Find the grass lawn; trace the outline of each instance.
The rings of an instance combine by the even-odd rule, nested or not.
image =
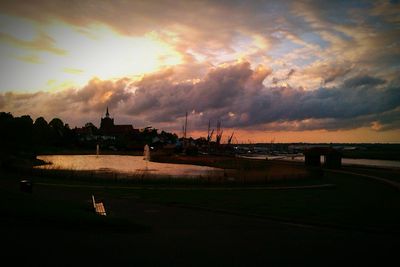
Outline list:
[[[146,185],[123,183],[106,183],[102,180],[84,181],[39,177],[34,177],[33,194],[19,192],[19,179],[27,176],[10,173],[0,173],[0,225],[2,240],[8,245],[4,253],[8,258],[22,250],[26,256],[12,256],[16,264],[75,265],[77,258],[80,264],[123,265],[215,266],[284,265],[308,265],[313,262],[318,266],[333,266],[347,264],[349,256],[357,263],[379,263],[383,257],[394,255],[392,250],[398,242],[400,219],[398,211],[400,207],[400,196],[394,189],[381,183],[350,175],[327,173],[319,180],[284,181],[282,185],[335,183],[335,187],[320,189],[290,189],[284,190],[270,189],[280,185],[275,182],[267,186],[250,187],[171,185],[162,184]],[[95,216],[91,208],[90,198],[93,193],[98,200],[104,200],[108,217]],[[328,227],[297,227],[283,224],[279,221],[316,225],[322,224]],[[272,218],[265,220],[256,216]]]
[[[400,209],[400,196],[396,190],[379,183],[350,175],[326,173],[323,182],[335,184],[334,188],[273,190],[260,188],[212,188],[160,189],[155,188],[143,190],[139,189],[114,189],[110,186],[105,193],[111,197],[128,196],[132,194],[138,196],[142,201],[167,204],[184,205],[242,213],[270,217],[276,217],[297,222],[304,222],[340,225],[363,229],[370,227],[399,232],[400,214],[396,211]]]
[[[66,189],[62,190],[48,190],[39,186],[34,186],[34,193],[25,193],[19,191],[19,186],[17,177],[13,174],[1,174],[10,176],[5,179],[0,180],[0,212],[2,215],[2,224],[25,225],[34,225],[38,226],[45,225],[82,230],[87,230],[100,229],[104,230],[117,228],[122,230],[137,231],[145,230],[147,226],[139,225],[127,218],[123,218],[116,216],[107,217],[97,216],[92,212],[92,205],[90,195],[91,190],[83,190],[83,194],[88,197],[81,198],[77,195],[71,194]]]

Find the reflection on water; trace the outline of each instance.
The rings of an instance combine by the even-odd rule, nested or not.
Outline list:
[[[346,158],[342,158],[342,164],[347,165],[359,165],[368,166],[387,167],[399,167],[400,169],[400,161],[384,160],[364,159],[356,159]],[[296,157],[292,160],[299,161],[305,161],[304,156],[300,156],[302,157]],[[321,161],[322,163],[322,158]]]
[[[142,156],[101,155],[97,156],[95,155],[47,155],[43,156],[38,156],[37,158],[53,164],[39,166],[36,168],[51,169],[87,170],[124,173],[139,174],[144,172],[164,176],[187,177],[194,177],[210,175],[218,175],[223,174],[223,170],[216,168],[201,166],[182,164],[175,164],[151,162],[144,160]]]
[[[400,161],[383,160],[363,159],[353,159],[345,158],[343,159],[342,160],[343,164],[365,165],[370,166],[390,167],[399,167],[400,169]]]
[[[388,167],[395,167],[400,168],[400,161],[386,160],[363,159],[357,159],[343,158],[342,160],[342,164],[347,165],[360,165],[367,166]],[[305,159],[304,156],[294,155],[296,156],[279,156],[256,155],[252,156],[241,156],[245,158],[255,159],[259,159],[278,160],[297,161],[304,162]],[[321,162],[325,161],[323,156],[321,156],[321,157]]]

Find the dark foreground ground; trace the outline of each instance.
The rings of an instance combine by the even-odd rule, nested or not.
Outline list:
[[[398,190],[383,183],[349,174],[326,173],[318,184],[333,184],[333,187],[310,189],[272,189],[267,186],[255,188],[205,187],[207,188],[118,185],[58,181],[47,178],[36,178],[32,194],[20,192],[18,182],[22,175],[2,172],[0,182],[0,210],[1,262],[10,262],[12,266],[79,266],[83,265],[102,266],[348,266],[388,266],[397,261],[400,244],[400,196]],[[109,215],[105,217],[96,216],[91,210],[90,200],[91,194],[103,200]],[[398,171],[383,171],[375,170],[374,175],[398,179]]]

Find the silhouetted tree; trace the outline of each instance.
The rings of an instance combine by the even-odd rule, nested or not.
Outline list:
[[[53,118],[49,123],[51,136],[51,144],[54,145],[58,146],[62,144],[63,143],[64,131],[64,124],[61,119],[57,118]]]
[[[50,134],[50,130],[49,126],[47,122],[43,117],[40,117],[36,119],[33,125],[33,139],[36,146],[43,146],[48,144]]]
[[[0,112],[0,134],[1,150],[8,154],[13,154],[21,152],[32,152],[32,136],[33,122],[30,116],[26,115],[19,117],[13,117],[11,113]]]
[[[14,140],[14,125],[13,127],[14,122],[14,118],[11,113],[0,112],[0,139],[1,145],[3,149],[1,150],[9,152],[8,151],[12,148]]]
[[[64,137],[63,135],[64,145],[71,145],[75,140],[74,132],[72,130],[69,126],[69,124],[65,124],[63,129]]]
[[[33,121],[29,115],[24,115],[20,117],[16,117],[14,120],[14,134],[15,142],[17,146],[24,150],[31,151],[32,145],[32,143]]]

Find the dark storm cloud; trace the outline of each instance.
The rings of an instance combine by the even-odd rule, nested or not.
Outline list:
[[[244,98],[254,94],[263,87],[262,82],[270,72],[268,69],[260,68],[255,71],[251,70],[248,62],[241,63],[212,69],[204,78],[197,82],[182,82],[178,83],[163,76],[160,80],[158,76],[150,76],[146,77],[136,85],[138,88],[132,98],[131,109],[129,109],[130,114],[148,114],[150,121],[165,122],[172,122],[181,117],[188,111],[194,111],[198,113],[203,113],[203,120],[225,116],[236,105]]]
[[[264,87],[260,78],[255,83],[256,71],[250,69],[249,63],[242,63],[231,66],[219,68],[212,71],[196,84],[166,82],[154,81],[154,86],[148,80],[143,87],[138,84],[138,89],[132,99],[132,105],[137,107],[130,110],[133,116],[136,111],[160,122],[172,122],[184,115],[186,111],[194,110],[196,114],[203,114],[193,119],[201,126],[209,119],[222,119],[227,127],[261,127],[265,124],[280,121],[296,121],[301,123],[297,130],[311,129],[330,129],[355,128],[368,125],[373,121],[379,120],[379,115],[400,107],[400,87],[391,85],[383,88],[384,80],[368,76],[360,76],[346,80],[341,86],[330,88],[323,87],[313,91],[309,91],[287,87]],[[301,122],[308,119],[320,120],[314,126],[305,124],[303,129]],[[391,124],[389,119],[381,123]],[[400,125],[391,125],[396,128]],[[142,103],[147,103],[144,107]]]
[[[32,110],[41,110],[47,114],[64,114],[69,121],[78,122],[77,114],[85,114],[84,119],[90,118],[90,113],[96,121],[107,105],[111,106],[114,114],[128,118],[133,122],[150,123],[154,125],[168,125],[173,128],[180,129],[180,121],[188,110],[191,115],[192,129],[201,129],[210,120],[222,120],[225,127],[279,130],[351,129],[379,123],[381,129],[399,129],[400,86],[394,82],[388,83],[379,78],[366,75],[354,77],[345,81],[339,86],[330,88],[324,87],[311,91],[286,86],[276,87],[266,87],[261,83],[271,72],[264,68],[251,69],[249,62],[243,62],[230,65],[224,65],[212,69],[200,80],[182,81],[176,80],[176,73],[172,70],[165,71],[152,75],[145,76],[139,81],[124,79],[112,81],[91,80],[84,88],[67,90],[57,93],[46,93],[42,92],[30,94],[7,93],[0,95],[0,103],[6,103],[2,109],[19,113],[28,113]]]
[[[366,75],[367,76],[362,76],[356,77],[349,79],[344,82],[344,87],[353,88],[351,87],[366,86],[376,86],[385,83],[385,81],[379,78],[377,78]]]

